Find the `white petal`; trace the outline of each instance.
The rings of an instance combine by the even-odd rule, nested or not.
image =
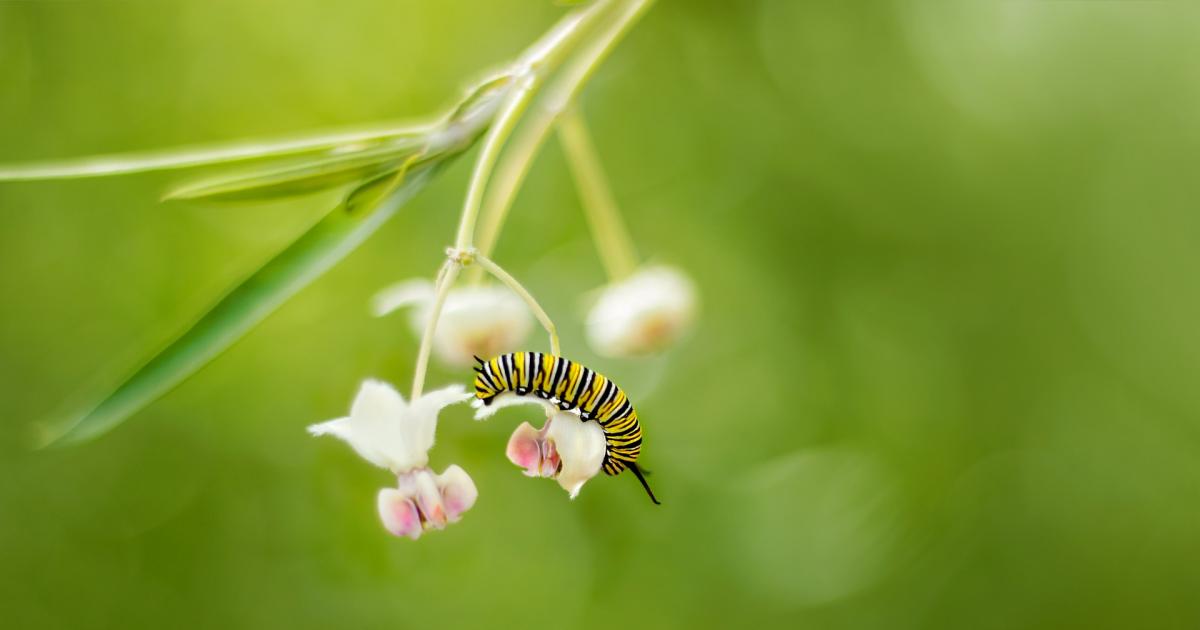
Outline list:
[[[444,406],[469,399],[461,384],[431,392],[409,406],[395,389],[383,382],[368,380],[363,383],[353,404],[350,416],[309,427],[309,431],[315,435],[333,435],[346,441],[363,457],[372,463],[399,473],[424,466],[428,463],[427,452],[433,446],[438,414]]]
[[[423,413],[430,413],[435,414],[446,406],[466,401],[474,396],[467,393],[465,387],[461,384],[454,384],[443,388],[425,393],[412,404],[414,410],[419,410]]]
[[[442,474],[437,476],[436,482],[442,496],[448,522],[457,522],[463,513],[470,509],[476,501],[478,493],[472,479],[462,468],[456,465],[450,465]]]
[[[404,406],[403,399],[386,383],[368,380],[363,383],[353,404],[350,416],[309,426],[308,430],[313,436],[332,435],[345,441],[362,457],[373,464],[386,468],[393,467],[385,448],[391,436],[390,426],[401,414]]]
[[[414,445],[421,445],[423,451],[428,451],[434,443],[438,415],[441,409],[447,406],[468,400],[472,395],[466,393],[463,385],[459,384],[450,386],[424,394],[412,403],[411,423],[408,428],[410,439]]]
[[[583,484],[599,472],[606,452],[606,443],[603,431],[596,421],[583,421],[576,415],[564,412],[557,412],[550,420],[547,429],[547,439],[553,442],[561,459],[562,468],[556,479],[562,487],[569,492],[571,498],[575,498]]]
[[[586,329],[589,343],[598,354],[615,357],[644,355],[662,350],[676,341],[692,323],[696,308],[696,295],[694,285],[689,278],[680,271],[669,267],[649,267],[641,270],[623,281],[611,285],[605,289],[587,316]]]
[[[533,324],[532,317],[522,300],[505,287],[470,287],[452,290],[448,295],[433,341],[434,352],[440,361],[457,366],[470,366],[474,356],[488,357],[517,349],[530,332]],[[421,318],[422,329],[428,317],[427,311]]]
[[[414,279],[392,285],[381,290],[374,295],[371,301],[371,311],[377,317],[386,315],[400,308],[413,305],[430,303],[434,295],[434,288],[432,283],[427,280],[419,279]]]
[[[385,468],[389,468],[389,462],[386,455],[375,446],[381,442],[366,437],[366,432],[356,429],[351,418],[342,418],[308,426],[309,433],[315,436],[332,435],[346,441],[362,457],[373,464]]]
[[[500,409],[522,405],[537,405],[546,410],[547,416],[557,412],[557,408],[546,400],[533,395],[519,396],[511,392],[505,392],[495,397],[489,405],[484,405],[482,401],[477,399],[471,404],[476,409],[475,420],[485,420],[496,414]]]
[[[433,352],[439,361],[456,366],[470,366],[473,362],[473,356],[492,356],[517,349],[533,327],[533,319],[524,302],[505,287],[483,286],[453,289],[448,293],[433,339]],[[392,286],[378,293],[372,301],[372,310],[378,317],[405,306],[414,306],[409,316],[409,323],[415,336],[423,336],[430,315],[434,293],[434,286],[426,280],[412,280]]]
[[[380,489],[377,499],[378,512],[385,527],[392,534],[398,536],[406,536],[415,540],[422,534],[422,525],[416,506],[407,494],[397,489],[389,488]]]
[[[405,410],[407,406],[402,395],[397,392],[394,387],[383,381],[369,379],[363,381],[352,405],[350,416],[364,421],[375,422],[386,422],[395,418]]]

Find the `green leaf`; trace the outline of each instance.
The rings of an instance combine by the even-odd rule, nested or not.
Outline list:
[[[112,158],[95,158],[46,165],[0,166],[0,181],[94,176],[230,162],[315,154],[330,159],[277,161],[273,167],[228,176],[186,189],[192,195],[208,198],[261,197],[268,193],[278,195],[358,180],[360,184],[346,196],[343,203],[211,307],[201,318],[146,362],[99,403],[82,412],[35,424],[35,443],[41,446],[79,443],[100,436],[176,386],[230,346],[303,287],[334,265],[373,233],[445,165],[472,145],[488,128],[511,82],[503,76],[474,87],[436,123],[417,128],[381,130],[266,144],[248,144],[205,151],[179,151]]]
[[[447,160],[437,159],[415,166],[411,172],[399,172],[367,182],[347,196],[347,200],[221,299],[193,325],[144,364],[102,401],[85,413],[37,426],[36,440],[39,446],[79,443],[100,436],[170,390],[226,349],[289,298],[344,257],[375,231],[431,179],[434,174]],[[368,209],[363,200],[376,201]]]
[[[258,200],[298,195],[374,178],[382,174],[395,172],[408,158],[422,149],[424,137],[413,137],[379,147],[354,151],[302,161],[295,161],[281,166],[274,164],[264,167],[239,171],[199,181],[176,188],[165,195],[163,200],[204,200],[219,201]]]
[[[403,139],[424,137],[435,125],[414,125],[404,126],[389,125],[357,130],[260,141],[246,141],[228,144],[90,157],[65,160],[4,165],[0,164],[0,181],[26,181],[83,178],[117,175],[293,157],[316,154],[332,155],[348,148],[361,149]]]

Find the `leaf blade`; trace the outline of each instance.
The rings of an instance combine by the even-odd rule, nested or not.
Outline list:
[[[357,181],[363,181],[397,169],[411,156],[422,151],[424,138],[411,138],[377,147],[343,152],[330,156],[322,155],[302,161],[290,161],[281,165],[272,162],[260,167],[229,172],[176,187],[163,196],[163,200],[246,201],[294,196],[315,192]]]
[[[298,291],[335,264],[373,233],[428,182],[444,162],[439,161],[420,166],[393,189],[390,196],[367,211],[349,212],[343,203],[219,300],[194,323],[138,368],[103,400],[85,412],[35,426],[36,447],[76,444],[98,437],[171,390],[228,348]]]
[[[121,175],[286,158],[331,151],[347,146],[375,144],[406,137],[421,137],[435,126],[430,124],[417,124],[408,126],[384,125],[357,130],[273,139],[130,153],[93,156],[81,158],[9,164],[0,164],[0,181],[30,181],[75,179]]]

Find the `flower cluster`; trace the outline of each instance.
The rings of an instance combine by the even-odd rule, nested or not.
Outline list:
[[[349,416],[310,426],[308,431],[314,435],[332,435],[346,441],[363,458],[375,465],[390,470],[397,478],[397,488],[382,488],[378,495],[379,514],[387,530],[395,535],[416,539],[427,529],[441,529],[454,522],[476,502],[477,490],[469,475],[456,464],[437,475],[428,468],[428,452],[434,443],[438,414],[446,406],[462,402],[470,397],[461,386],[452,386],[428,393],[408,403],[395,389],[386,383],[369,380],[363,383],[353,403]]]

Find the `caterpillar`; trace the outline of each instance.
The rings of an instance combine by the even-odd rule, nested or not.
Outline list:
[[[577,409],[583,421],[597,420],[605,435],[606,450],[602,468],[607,475],[617,475],[627,468],[633,472],[655,504],[659,503],[636,463],[641,450],[642,432],[636,411],[624,392],[608,378],[580,364],[558,356],[536,352],[515,352],[494,357],[488,360],[474,357],[478,364],[474,384],[477,398],[488,406],[500,394],[510,392],[523,396],[532,393],[551,402],[564,411]]]

